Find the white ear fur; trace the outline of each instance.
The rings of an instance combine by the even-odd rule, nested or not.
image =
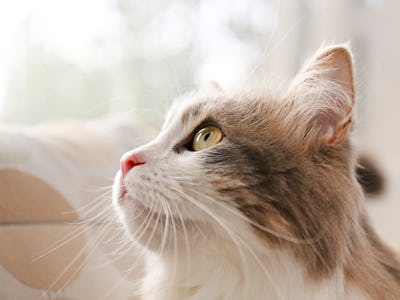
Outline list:
[[[298,113],[304,117],[307,123],[307,133],[313,132],[321,137],[321,133],[325,142],[332,145],[341,144],[347,137],[351,127],[352,115],[353,108],[355,101],[355,97],[353,77],[353,61],[351,53],[347,45],[336,45],[319,51],[305,66],[302,72],[298,74],[292,84],[290,91],[290,95],[295,98],[296,106],[299,110]]]

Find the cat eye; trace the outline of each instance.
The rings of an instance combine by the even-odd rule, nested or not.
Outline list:
[[[193,151],[200,151],[213,146],[217,144],[222,140],[223,134],[221,130],[221,129],[216,126],[212,125],[210,125],[202,128],[196,132],[192,141],[192,147]]]

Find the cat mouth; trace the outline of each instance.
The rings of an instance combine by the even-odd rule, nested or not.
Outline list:
[[[128,192],[124,185],[121,185],[119,192],[118,200],[120,200],[117,202],[122,203],[124,201],[128,194]]]
[[[124,186],[121,186],[120,194],[119,198],[119,202],[122,203],[128,201],[136,205],[145,206],[141,201],[133,197],[132,196]]]
[[[128,194],[127,190],[123,187],[120,194],[120,200],[122,201],[123,198]]]
[[[124,184],[121,184],[120,189],[118,200],[119,205],[123,206],[127,205],[132,208],[133,208],[136,216],[140,214],[141,215],[145,214],[149,215],[153,215],[156,211],[155,212],[153,208],[151,208],[143,202],[140,198],[136,197],[130,193]]]
[[[143,205],[144,205],[141,201],[132,196],[132,194],[128,192],[128,191],[124,184],[121,184],[120,188],[119,195],[118,199],[120,204],[121,204],[127,201],[132,202],[135,204],[137,203],[135,202],[140,202],[142,206]]]
[[[165,224],[165,219],[170,220],[174,223],[177,229],[185,227],[188,231],[189,230],[194,227],[198,227],[198,223],[200,223],[190,219],[182,218],[182,216],[178,216],[169,212],[164,211],[153,208],[155,207],[150,207],[144,203],[140,199],[136,198],[123,187],[122,186],[119,201],[120,205],[129,206],[130,208],[128,209],[132,215],[131,216],[137,219],[145,219],[148,221],[153,220],[157,223]]]
[[[131,207],[130,211],[133,207],[134,214],[136,218],[140,215],[145,215],[149,216],[153,214],[154,214],[154,212],[151,208],[146,205],[139,199],[132,196],[128,191],[124,190],[123,190],[119,199],[120,205],[128,205]]]
[[[127,188],[123,179],[120,180],[119,191],[119,196],[117,197],[118,201],[118,203],[121,207],[124,206],[130,206],[129,210],[133,209],[135,217],[137,217],[140,215],[145,215],[149,216],[154,215],[155,212],[153,208],[151,208],[146,204],[145,204],[143,200],[129,192]]]

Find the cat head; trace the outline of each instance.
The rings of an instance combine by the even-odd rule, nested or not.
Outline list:
[[[177,100],[168,113],[162,130],[154,140],[125,154],[121,160],[121,170],[116,177],[114,187],[114,204],[133,239],[148,250],[166,253],[188,245],[200,248],[206,244],[209,249],[218,248],[223,242],[236,244],[245,238],[247,247],[254,245],[271,249],[289,249],[298,258],[304,261],[311,274],[318,274],[332,270],[344,259],[348,236],[358,215],[359,199],[361,194],[354,172],[355,167],[349,136],[352,124],[352,115],[355,98],[353,76],[352,56],[347,46],[338,45],[319,51],[297,75],[287,90],[279,95],[266,92],[259,93],[255,90],[231,94],[217,88],[212,92],[198,92],[186,95]]]

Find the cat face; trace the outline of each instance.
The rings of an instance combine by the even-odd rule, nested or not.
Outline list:
[[[252,239],[262,247],[279,248],[288,248],[309,267],[312,274],[328,272],[340,264],[345,255],[341,246],[346,243],[346,234],[352,227],[352,219],[356,217],[358,203],[348,200],[361,191],[355,179],[351,147],[348,140],[354,97],[351,56],[346,47],[339,46],[327,49],[317,54],[296,78],[288,91],[280,95],[250,93],[230,94],[220,91],[209,94],[196,93],[180,98],[170,110],[160,134],[151,142],[124,155],[121,161],[121,170],[116,177],[114,187],[114,204],[133,239],[146,248],[155,251],[163,251],[182,246],[189,241],[191,246],[214,243],[218,241],[235,242],[235,237]]]

